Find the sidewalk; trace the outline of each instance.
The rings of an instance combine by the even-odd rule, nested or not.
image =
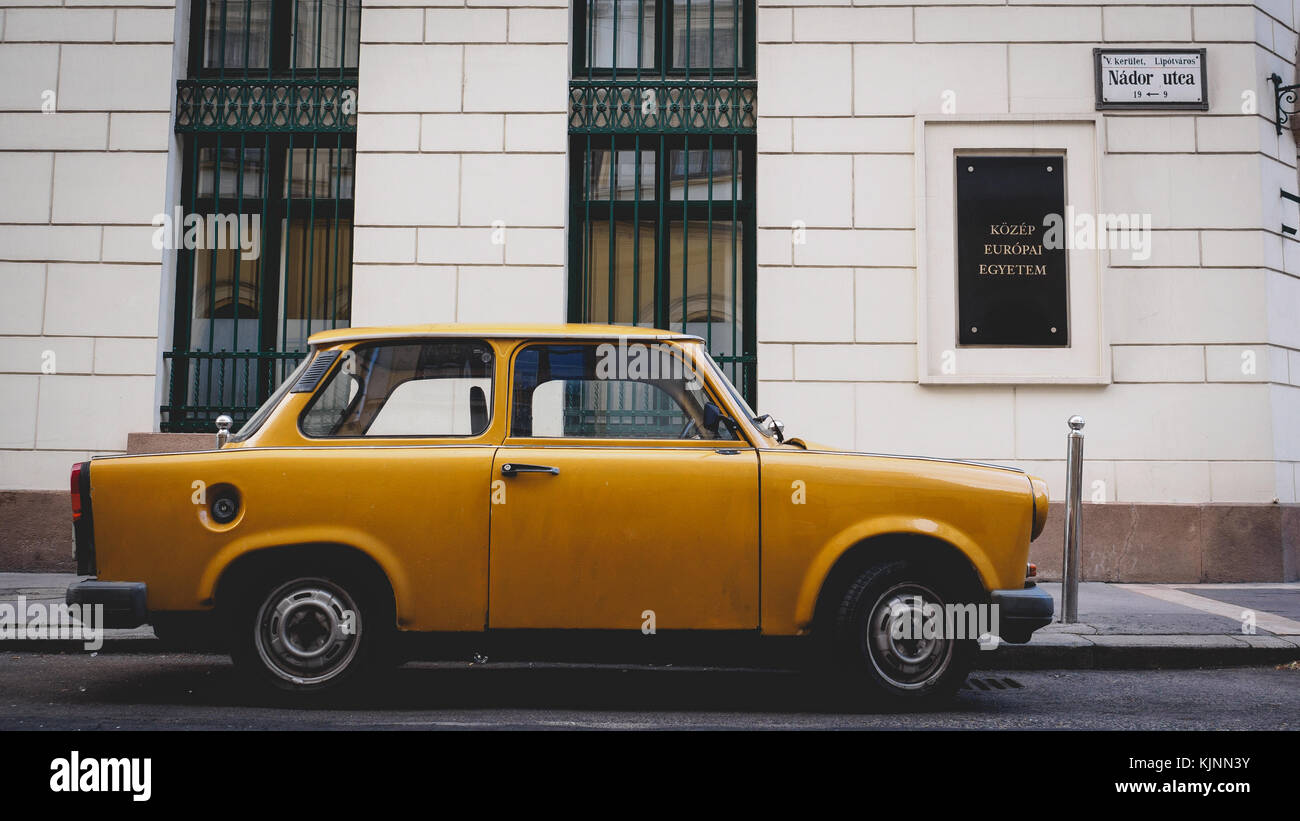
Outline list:
[[[1077,624],[1054,623],[1037,631],[1026,645],[1004,645],[996,651],[981,653],[976,666],[986,669],[1128,669],[1209,667],[1277,664],[1300,660],[1300,583],[1178,584],[1118,584],[1091,582],[1080,584]],[[1056,600],[1058,617],[1062,608],[1059,583],[1040,583]]]
[[[995,650],[978,653],[977,666],[984,669],[1107,669],[1182,668],[1278,664],[1300,660],[1300,582],[1224,584],[1114,584],[1095,582],[1080,585],[1078,624],[1055,623],[1038,631],[1027,645],[1003,644]],[[21,595],[29,603],[62,603],[66,586],[77,577],[71,574],[0,573],[0,604],[13,606]],[[148,626],[130,630],[104,630],[102,652],[160,652],[166,650]],[[43,640],[0,638],[0,652],[84,651],[82,640]],[[1060,611],[1060,584],[1044,583],[1040,586],[1052,594]]]

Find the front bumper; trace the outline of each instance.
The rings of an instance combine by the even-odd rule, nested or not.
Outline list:
[[[1027,642],[1034,631],[1051,623],[1053,619],[1055,603],[1050,594],[1035,585],[1021,589],[995,590],[991,592],[991,603],[998,607],[1000,638],[1004,641],[1018,644]]]
[[[103,615],[101,626],[108,628],[135,628],[148,622],[147,591],[145,583],[133,582],[108,582],[91,578],[73,583],[66,591],[65,600],[68,605],[103,605]]]

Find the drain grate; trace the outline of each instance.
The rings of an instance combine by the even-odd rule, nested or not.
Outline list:
[[[963,684],[961,689],[980,691],[1005,690],[1016,690],[1023,689],[1024,685],[1017,680],[1007,677],[977,677],[971,676]]]

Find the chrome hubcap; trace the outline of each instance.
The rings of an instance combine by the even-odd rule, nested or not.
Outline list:
[[[299,579],[282,586],[265,599],[258,613],[255,639],[258,652],[264,664],[279,677],[300,685],[320,684],[344,672],[356,654],[361,633],[360,616],[353,601],[346,591],[324,579]]]
[[[944,603],[932,589],[917,584],[905,583],[890,588],[877,599],[870,612],[863,638],[864,649],[877,673],[895,687],[910,690],[921,689],[941,676],[950,663],[954,649],[954,641],[944,637]]]

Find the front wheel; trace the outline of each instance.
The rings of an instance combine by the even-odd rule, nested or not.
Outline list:
[[[393,618],[381,592],[356,581],[342,582],[343,574],[326,572],[285,573],[274,582],[249,590],[239,603],[231,623],[232,656],[238,668],[256,682],[284,691],[305,694],[337,689],[358,680],[378,667],[379,658],[388,650]]]
[[[939,574],[903,559],[868,567],[849,586],[835,612],[832,639],[836,665],[852,687],[868,696],[887,696],[898,702],[931,703],[950,697],[962,685],[973,663],[978,637],[952,632],[951,605],[965,605],[974,602],[962,600],[962,588]]]

